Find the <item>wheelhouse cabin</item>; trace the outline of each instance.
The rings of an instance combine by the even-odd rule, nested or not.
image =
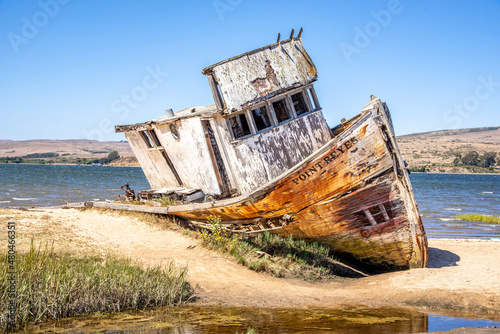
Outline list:
[[[116,126],[116,132],[124,132],[150,184],[153,189],[200,190],[206,195],[222,198],[249,193],[278,177],[299,163],[330,140],[333,136],[324,117],[313,84],[317,79],[317,70],[304,48],[299,34],[297,38],[291,38],[223,61],[203,69],[202,74],[206,75],[215,103],[208,106],[187,108],[174,113],[168,109],[166,115],[144,123]]]

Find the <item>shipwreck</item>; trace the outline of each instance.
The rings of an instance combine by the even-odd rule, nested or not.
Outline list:
[[[193,107],[177,111],[167,110],[166,115],[144,123],[116,126],[115,131],[124,133],[153,190],[139,193],[143,198],[170,196],[178,200],[178,204],[164,207],[111,203],[90,203],[95,206],[169,214],[185,218],[203,225],[209,215],[219,216],[226,229],[242,233],[261,233],[265,231],[316,241],[328,246],[338,254],[364,265],[394,270],[426,267],[428,258],[427,240],[406,168],[396,142],[390,114],[386,103],[374,96],[358,115],[332,128],[326,122],[314,85],[318,77],[317,69],[303,46],[300,30],[299,36],[287,39],[228,59],[207,67],[202,72],[207,78],[215,103],[209,106]]]

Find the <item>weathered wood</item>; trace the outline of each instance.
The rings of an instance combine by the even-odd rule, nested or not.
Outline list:
[[[282,41],[279,40],[274,44],[229,59],[206,68],[202,73],[206,74],[215,73],[225,105],[225,109],[230,112],[241,110],[261,100],[294,88],[314,82],[317,78],[317,70],[303,46],[299,37]],[[267,84],[262,84],[257,87],[251,83],[259,79],[265,80]],[[270,76],[270,73],[275,73],[275,76]]]
[[[193,221],[206,228],[208,215],[219,216],[224,229],[249,233],[260,233],[264,231],[317,241],[364,264],[395,269],[419,268],[427,266],[427,241],[409,179],[396,143],[389,109],[375,96],[360,114],[331,130],[325,120],[312,84],[317,78],[316,68],[303,47],[301,39],[302,28],[297,37],[282,41],[280,34],[277,43],[234,57],[205,68],[216,106],[202,107],[181,110],[172,117],[164,116],[147,123],[118,127],[116,131],[124,131],[152,187],[157,188],[176,186],[180,178],[187,188],[200,189],[216,201],[201,203],[190,203],[162,208],[110,203],[94,204],[120,209],[173,214]],[[141,135],[141,131],[157,137],[153,146]],[[306,101],[292,99],[293,94],[301,94]],[[207,123],[215,130],[207,138]],[[298,112],[306,102],[308,113]],[[259,112],[265,109],[269,114],[266,120]]]
[[[217,84],[215,81],[213,73],[207,75],[210,88],[216,105],[218,110],[222,110],[224,109],[224,105],[218,90]]]
[[[157,208],[105,204],[105,207],[129,210],[172,214],[189,219],[203,221],[210,215],[220,216],[223,224],[242,224],[243,230],[247,224],[248,233],[260,233],[266,231],[303,238],[316,240],[365,264],[397,268],[413,268],[427,266],[427,252],[425,234],[419,220],[407,213],[415,209],[410,205],[412,195],[394,171],[393,154],[385,144],[377,117],[387,117],[381,104],[368,111],[347,125],[344,131],[313,154],[280,177],[248,195],[212,202]],[[267,229],[263,224],[266,220],[278,221],[287,214],[289,223]],[[380,211],[378,223],[368,210],[372,207]],[[364,215],[368,221],[368,227],[358,213]]]
[[[377,224],[369,210],[363,210],[363,211],[368,219],[372,226],[376,226]]]

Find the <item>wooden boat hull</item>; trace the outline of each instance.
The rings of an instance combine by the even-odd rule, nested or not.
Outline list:
[[[317,241],[344,255],[365,265],[394,270],[426,267],[427,263],[427,240],[404,163],[396,145],[389,112],[385,104],[376,98],[358,116],[342,125],[342,131],[333,139],[302,162],[277,179],[248,195],[207,203],[196,203],[162,208],[162,212],[201,222],[205,221],[209,215],[219,216],[222,223],[230,229],[252,233],[268,230],[272,233]],[[133,211],[147,211],[142,208]]]

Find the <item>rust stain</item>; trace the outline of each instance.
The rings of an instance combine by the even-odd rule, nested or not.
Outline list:
[[[258,93],[258,97],[264,97],[268,94],[272,92],[280,89],[280,85],[273,68],[271,66],[269,60],[266,60],[265,65],[266,78],[258,78],[250,82],[251,84]]]
[[[263,231],[319,241],[337,252],[347,254],[359,262],[373,266],[401,269],[425,267],[427,263],[427,241],[408,179],[395,142],[389,113],[385,105],[376,98],[360,114],[330,130],[324,119],[311,83],[317,79],[316,68],[302,46],[300,39],[292,39],[263,48],[220,62],[205,69],[217,106],[205,108],[195,114],[196,108],[172,118],[163,118],[140,124],[118,127],[116,131],[127,131],[127,136],[152,186],[176,182],[190,188],[200,187],[204,193],[216,196],[222,193],[223,200],[162,208],[163,212],[194,220],[203,221],[210,215],[218,216],[227,228],[250,233]],[[288,100],[289,119],[279,119],[273,110],[271,97]],[[250,106],[265,102],[271,119],[258,124]],[[155,131],[159,129],[161,145],[145,144],[140,131]],[[292,98],[300,92],[304,96],[312,95],[316,108],[306,112],[303,103]],[[227,124],[225,117],[239,122],[245,136],[237,136]],[[174,121],[179,121],[179,136],[174,140],[166,127]],[[229,180],[222,177],[226,164],[233,184],[229,189]],[[214,133],[201,126],[202,122],[214,123]],[[221,141],[222,155],[218,150],[212,142]],[[249,108],[236,116],[227,114]],[[237,191],[243,196],[228,198]]]
[[[341,253],[348,253],[362,263],[375,266],[402,269],[413,267],[424,267],[425,263],[414,256],[415,248],[411,241],[405,209],[401,202],[395,186],[399,179],[392,171],[393,160],[382,141],[372,141],[377,128],[373,120],[354,130],[350,136],[339,141],[333,141],[327,150],[318,153],[309,161],[280,180],[253,194],[250,199],[221,207],[215,207],[191,211],[170,211],[174,215],[201,220],[210,214],[221,216],[222,223],[229,224],[236,220],[265,218],[274,220],[289,214],[293,222],[271,232],[279,234],[290,234],[300,238],[312,238],[321,242]],[[375,225],[368,226],[368,218],[359,216],[364,212],[370,212]],[[384,208],[388,219],[384,216],[380,206]],[[423,245],[419,252],[428,252]],[[365,187],[367,180],[372,186]]]

